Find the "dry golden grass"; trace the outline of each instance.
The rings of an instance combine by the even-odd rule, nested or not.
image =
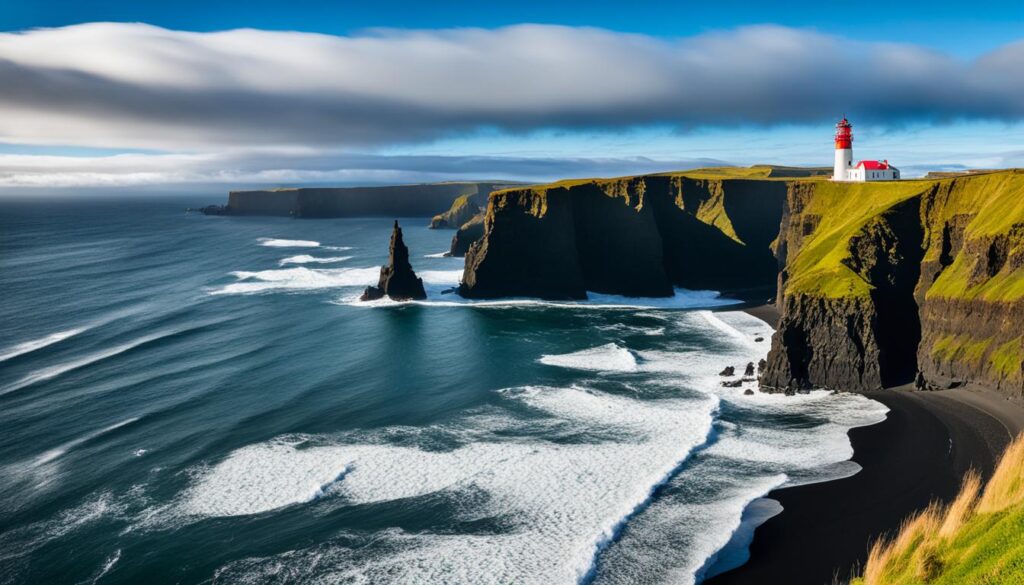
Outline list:
[[[954,542],[965,532],[968,523],[977,518],[1002,512],[1024,502],[1024,435],[1020,435],[1006,448],[992,477],[982,492],[980,477],[973,470],[965,476],[958,497],[946,507],[935,503],[904,522],[895,537],[890,539],[882,538],[872,544],[862,576],[853,583],[867,585],[887,585],[907,583],[929,583],[941,578],[947,568],[943,561],[944,556],[963,547],[963,543]],[[1005,582],[993,576],[992,584]]]
[[[947,539],[953,537],[974,513],[981,489],[981,480],[977,472],[971,470],[964,479],[958,496],[947,509],[939,531],[939,536]]]
[[[987,485],[978,506],[978,513],[990,513],[999,511],[1024,501],[1024,436],[1018,438],[1009,445],[1004,453],[996,470]]]

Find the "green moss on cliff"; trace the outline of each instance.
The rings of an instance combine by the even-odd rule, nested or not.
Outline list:
[[[932,354],[935,358],[950,360],[958,360],[974,364],[979,364],[991,344],[991,340],[981,339],[975,339],[969,336],[961,335],[957,336],[947,335],[938,339],[932,346]]]
[[[967,222],[963,229],[963,247],[968,253],[958,253],[926,293],[929,298],[962,299],[966,300],[977,299],[993,302],[1010,302],[1024,299],[1024,274],[1014,260],[1024,257],[1024,171],[1012,170],[968,176],[944,181],[940,188],[938,210],[929,221],[929,229],[940,229],[946,225]],[[928,258],[937,258],[943,251],[938,247],[929,251]]]
[[[1022,364],[1024,364],[1024,335],[1001,345],[993,351],[989,358],[990,363],[995,371],[1005,378],[1010,379],[1018,379],[1022,374]]]
[[[886,183],[836,183],[828,181],[815,181],[811,187],[813,191],[802,211],[802,215],[820,218],[820,222],[804,242],[799,252],[788,266],[790,278],[785,292],[830,297],[867,297],[874,286],[850,268],[847,263],[851,256],[850,242],[894,206],[926,191],[934,185],[932,181],[905,181]]]

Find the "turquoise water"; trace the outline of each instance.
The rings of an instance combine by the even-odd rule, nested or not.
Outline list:
[[[674,299],[649,301],[600,296],[583,303],[558,304],[519,300],[475,304],[442,292],[458,283],[462,260],[435,256],[447,248],[452,232],[427,230],[423,218],[402,219],[415,268],[428,285],[426,303],[354,302],[385,259],[391,219],[303,220],[188,216],[181,210],[202,201],[169,199],[0,203],[0,492],[0,577],[4,583],[231,583],[280,582],[371,583],[685,583],[742,561],[751,526],[779,510],[761,496],[780,485],[842,477],[856,471],[845,430],[884,418],[884,407],[859,397],[820,393],[788,398],[721,388],[717,372],[727,365],[742,366],[765,355],[771,329],[712,294],[681,291]]]

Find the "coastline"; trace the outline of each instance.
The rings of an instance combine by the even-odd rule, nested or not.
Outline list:
[[[972,467],[988,478],[1000,453],[1013,436],[1024,428],[1024,409],[988,391],[962,389],[922,392],[903,387],[865,394],[891,409],[885,421],[875,425],[851,429],[849,435],[854,451],[853,458],[863,469],[853,476],[835,481],[777,489],[766,496],[781,503],[783,511],[755,529],[748,563],[704,581],[707,585],[727,585],[757,583],[786,583],[790,585],[827,585],[843,581],[865,561],[870,544],[879,536],[894,532],[907,516],[927,506],[932,500],[949,501],[958,492],[961,478]]]

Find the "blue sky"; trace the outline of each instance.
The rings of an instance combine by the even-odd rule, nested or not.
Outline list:
[[[13,31],[36,27],[51,27],[97,21],[144,22],[178,30],[211,31],[245,27],[273,30],[299,30],[342,35],[377,27],[430,29],[460,27],[494,28],[513,24],[532,23],[588,26],[667,37],[687,36],[710,30],[765,23],[811,28],[856,39],[909,42],[938,48],[962,56],[974,56],[1024,35],[1024,2],[1009,0],[977,2],[862,2],[844,3],[824,1],[756,2],[731,0],[703,1],[663,1],[632,3],[590,1],[444,2],[401,1],[397,2],[281,0],[252,0],[244,3],[219,0],[178,0],[174,2],[140,2],[132,0],[37,0],[22,2],[8,0],[0,14],[0,30]]]
[[[934,168],[1024,166],[1024,2],[948,3],[920,2],[850,5],[826,2],[750,3],[737,1],[617,3],[589,2],[356,2],[179,0],[175,3],[38,1],[6,2],[0,13],[0,109],[0,188],[196,185],[219,189],[226,185],[402,182],[483,177],[536,180],[596,174],[613,175],[715,163],[829,164],[831,123],[844,112],[855,121],[857,158],[887,158],[915,175]]]

